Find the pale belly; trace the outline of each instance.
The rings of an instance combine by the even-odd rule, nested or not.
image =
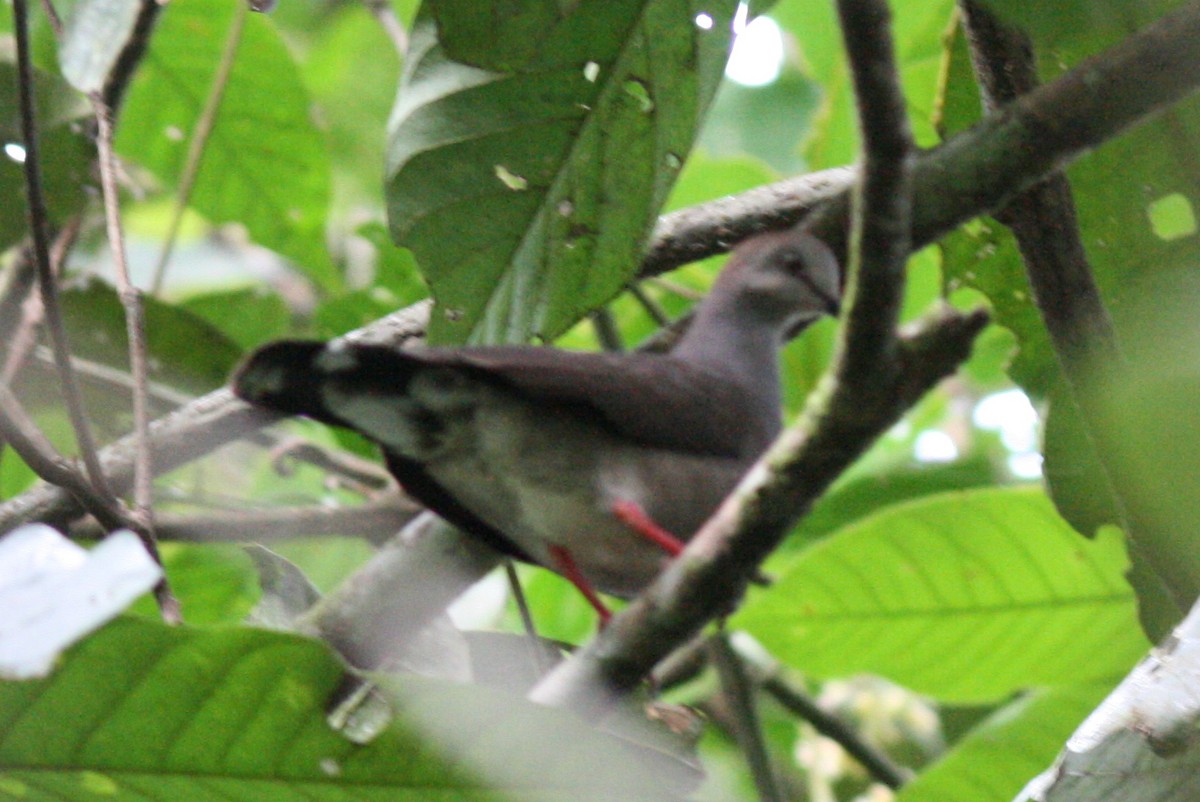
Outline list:
[[[616,439],[605,430],[577,418],[533,409],[524,404],[507,404],[502,396],[475,414],[469,429],[460,432],[461,447],[425,464],[430,475],[480,518],[491,524],[543,565],[558,568],[549,547],[564,547],[590,584],[606,593],[626,597],[636,595],[661,569],[670,555],[613,515],[613,503],[619,501],[634,501],[659,525],[683,542],[689,539],[734,486],[750,462],[651,449]]]

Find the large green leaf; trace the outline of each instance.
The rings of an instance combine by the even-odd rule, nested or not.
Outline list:
[[[945,701],[968,702],[995,700],[1024,687],[1063,684],[1119,676],[1142,655],[1147,645],[1137,626],[1133,595],[1122,575],[1126,562],[1123,546],[1116,536],[1085,542],[1057,515],[1043,494],[1033,489],[996,489],[949,493],[895,506],[852,525],[809,550],[773,587],[754,596],[734,619],[788,664],[824,678],[872,671]]]
[[[691,770],[677,760],[586,728],[575,718],[484,689],[429,681],[399,683],[403,723],[390,728],[368,745],[356,745],[327,727],[323,707],[342,679],[342,669],[322,644],[294,636],[249,629],[227,629],[209,632],[127,619],[115,622],[73,649],[50,679],[0,685],[0,797],[33,801],[102,797],[113,800],[366,800],[599,800],[676,798],[691,780]]]
[[[1111,688],[1108,684],[1089,684],[1035,691],[1001,708],[976,727],[946,755],[903,788],[895,802],[1006,802],[1012,799],[1028,781],[1052,763],[1063,742]]]
[[[288,49],[265,15],[253,15],[247,20],[230,78],[191,194],[190,205],[214,223],[237,222],[245,227],[254,241],[285,256],[323,289],[337,289],[341,284],[325,246],[325,220],[330,189],[330,167],[324,139],[311,118],[309,100]],[[221,0],[190,0],[166,7],[132,85],[120,119],[117,146],[123,157],[147,168],[171,186],[177,186],[185,164],[191,136],[216,74],[235,5]]]
[[[91,363],[79,374],[90,418],[105,440],[126,434],[131,427],[132,395],[125,311],[114,287],[94,278],[59,294],[73,356]],[[151,393],[152,409],[162,413],[180,403],[179,398],[211,391],[224,383],[242,351],[211,324],[181,308],[146,296],[142,301],[146,325],[150,381],[175,396],[159,401],[157,393]],[[38,412],[62,406],[57,380],[46,358],[32,363],[21,373],[17,386],[28,407]]]
[[[413,250],[440,306],[430,330],[434,340],[516,341],[559,334],[593,308],[611,299],[632,275],[645,238],[691,146],[704,111],[720,79],[728,49],[734,2],[701,3],[694,0],[582,0],[564,11],[560,3],[469,3],[429,0],[413,27],[403,83],[393,112],[389,138],[387,196],[392,237]],[[694,23],[702,12],[712,24],[708,30]]]

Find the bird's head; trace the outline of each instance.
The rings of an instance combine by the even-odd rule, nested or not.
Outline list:
[[[811,235],[794,230],[764,233],[742,243],[734,252],[714,291],[727,291],[752,309],[756,315],[776,322],[786,333],[791,334],[823,315],[837,315],[841,293],[841,275],[836,257],[824,243]]]

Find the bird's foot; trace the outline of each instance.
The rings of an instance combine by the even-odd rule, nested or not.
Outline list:
[[[600,598],[597,592],[585,578],[567,549],[558,545],[549,545],[548,550],[556,568],[571,584],[575,586],[597,613],[600,619],[601,628],[607,625],[612,616],[611,612]]]
[[[619,520],[631,529],[659,547],[673,557],[678,555],[684,549],[684,543],[672,534],[657,524],[636,502],[628,500],[617,500],[612,505],[612,512]]]

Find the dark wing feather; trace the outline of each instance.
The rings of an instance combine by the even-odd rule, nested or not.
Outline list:
[[[707,370],[671,356],[645,353],[611,354],[566,351],[532,347],[489,347],[465,349],[418,349],[402,355],[425,364],[465,368],[480,377],[510,387],[535,403],[581,408],[593,414],[618,435],[647,446],[693,453],[735,457],[753,456],[766,447],[780,429],[774,402],[763,405],[742,385],[723,373]]]
[[[327,347],[321,341],[278,341],[259,349],[239,367],[232,380],[232,389],[236,395],[253,404],[282,413],[304,415],[324,423],[354,429],[353,425],[325,405],[319,389],[325,374],[314,362]],[[388,469],[410,496],[451,523],[502,553],[527,562],[534,562],[525,552],[502,533],[472,513],[429,476],[420,463],[383,449]],[[374,385],[392,383],[397,393],[403,392],[411,372],[421,364],[412,360],[396,360],[397,352],[376,348],[384,353],[363,361],[371,367],[364,374]]]

